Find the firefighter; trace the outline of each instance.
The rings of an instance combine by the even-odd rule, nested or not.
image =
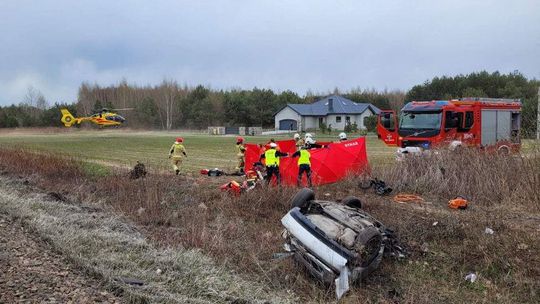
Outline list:
[[[179,166],[181,165],[183,157],[187,157],[186,151],[182,143],[183,143],[183,138],[179,137],[175,141],[173,145],[172,145],[169,153],[169,157],[172,161],[174,171],[175,171],[176,175],[179,175],[180,171]]]
[[[311,137],[310,137],[305,140],[305,145],[303,146],[307,148],[305,149],[321,148],[325,147],[324,146],[320,144],[317,144],[315,140]]]
[[[299,173],[298,171],[297,182],[297,186],[299,187],[301,186],[302,178],[303,173],[305,172],[306,174],[308,185],[311,189],[312,185],[311,174],[311,161],[310,163],[311,154],[308,150],[306,146],[302,146],[301,149],[293,154],[292,157],[299,157],[298,161]]]
[[[245,151],[246,149],[244,145],[244,138],[242,137],[237,137],[236,146],[237,150],[237,154],[238,164],[236,170],[240,173],[244,173],[245,159]]]
[[[296,146],[296,150],[298,151],[302,148],[301,147],[305,145],[305,141],[301,138],[300,134],[296,133],[295,135],[294,133],[294,138]]]
[[[279,163],[280,157],[284,157],[288,156],[288,154],[276,150],[278,144],[271,142],[268,149],[261,155],[259,161],[265,158],[266,166],[266,183],[269,184],[274,174],[276,177],[277,184],[280,184],[281,178],[279,170]]]
[[[347,141],[347,137],[346,133],[342,132],[339,134],[339,140],[340,142]]]
[[[276,150],[279,151],[280,151],[280,147],[279,146],[276,142],[274,138],[271,138],[270,141],[270,143],[272,143],[276,144]]]

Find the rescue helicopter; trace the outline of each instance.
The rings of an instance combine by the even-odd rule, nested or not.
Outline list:
[[[98,125],[101,127],[115,126],[119,126],[125,122],[125,118],[118,114],[112,111],[133,110],[133,108],[116,109],[110,110],[106,108],[101,109],[100,111],[95,113],[90,116],[80,117],[75,117],[68,111],[70,110],[63,108],[65,109],[61,109],[62,116],[61,121],[65,127],[70,127],[75,124],[79,124],[82,122],[88,121]]]

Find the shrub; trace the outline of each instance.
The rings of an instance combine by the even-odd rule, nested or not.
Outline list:
[[[375,132],[377,123],[377,117],[376,115],[372,115],[364,118],[364,125],[369,132]]]

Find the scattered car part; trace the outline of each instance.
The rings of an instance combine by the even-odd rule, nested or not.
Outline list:
[[[468,200],[463,197],[459,196],[449,201],[448,206],[449,208],[454,209],[466,209],[468,206]]]
[[[376,194],[381,195],[381,196],[390,194],[393,190],[390,186],[389,188],[384,181],[377,179],[379,178],[375,178],[373,179],[367,179],[363,181],[360,182],[359,187],[364,190],[366,190],[372,188],[374,189]]]
[[[297,193],[291,201],[292,209],[282,218],[281,222],[285,228],[284,237],[286,241],[284,247],[286,251],[293,252],[296,260],[305,267],[312,276],[327,284],[336,284],[336,295],[339,300],[349,288],[349,281],[355,281],[364,279],[378,267],[384,254],[399,257],[405,257],[405,252],[397,240],[394,233],[370,215],[362,210],[360,200],[351,196],[341,201],[350,205],[341,204],[331,201],[316,200],[314,192],[310,189],[304,188]]]
[[[122,283],[134,286],[141,286],[145,285],[144,281],[138,279],[132,278],[131,278],[120,277],[115,280],[118,281]]]
[[[477,275],[474,273],[470,273],[465,276],[465,280],[470,282],[473,283],[477,280]]]
[[[420,204],[424,203],[424,199],[421,196],[413,194],[405,194],[401,193],[393,197],[393,201],[397,203],[415,203]]]

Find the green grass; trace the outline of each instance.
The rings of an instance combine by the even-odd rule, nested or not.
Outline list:
[[[113,166],[132,166],[138,161],[145,163],[149,168],[162,170],[170,168],[168,153],[175,137],[184,136],[188,157],[183,164],[183,170],[187,172],[195,172],[201,169],[217,167],[231,171],[236,165],[235,136],[216,136],[170,132],[138,132],[118,130],[89,131],[83,130],[73,130],[73,132],[52,133],[12,133],[0,134],[0,147],[18,147],[43,152],[57,153],[63,156],[71,156],[81,160],[100,165]],[[388,147],[373,135],[368,135],[367,140],[368,157],[371,162],[381,162],[392,158],[395,148]],[[251,143],[261,143],[266,142],[272,137],[268,136],[246,136],[246,142]],[[106,174],[105,170],[98,166],[88,165],[88,169],[92,174],[99,175]],[[316,138],[321,141],[337,140],[336,136],[322,136]],[[277,140],[291,137],[275,136]]]
[[[85,173],[87,175],[92,178],[97,178],[109,175],[111,172],[111,168],[108,166],[95,163],[91,162],[82,162],[82,169]]]

